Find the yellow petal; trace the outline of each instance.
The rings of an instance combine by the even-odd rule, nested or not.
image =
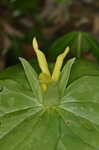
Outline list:
[[[40,73],[39,78],[40,82],[43,83],[44,83],[48,84],[52,82],[52,78],[49,76],[43,73]]]
[[[45,91],[47,91],[48,85],[48,84],[52,82],[52,78],[49,76],[43,73],[40,73],[39,78],[41,85],[42,89]]]
[[[69,51],[70,50],[69,47],[67,47],[64,52],[65,53],[60,54],[57,58],[56,62],[52,76],[52,80],[55,81],[59,80],[60,75],[61,71],[61,69],[63,62],[64,58],[65,58]]]
[[[50,70],[49,72],[47,61],[45,56],[43,52],[38,49],[38,44],[36,38],[34,38],[33,41],[33,46],[35,53],[36,53],[39,65],[42,72],[43,73],[49,76],[52,76],[50,74]]]
[[[36,38],[34,36],[33,41],[33,47],[35,51],[38,49],[38,44]]]
[[[48,87],[47,86],[47,85],[42,83],[41,86],[44,92],[46,92]]]

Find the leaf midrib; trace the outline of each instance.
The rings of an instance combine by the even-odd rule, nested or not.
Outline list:
[[[79,136],[74,133],[71,129],[71,128],[67,126],[63,117],[63,116],[59,110],[58,113],[59,115],[63,121],[65,125],[73,134],[74,135],[79,138],[80,138],[81,141],[85,144],[86,144],[91,147],[95,149],[95,150],[99,150],[97,148],[92,145],[91,146],[91,142],[90,144],[85,141]],[[83,119],[85,119],[91,122],[91,121],[85,118]],[[61,138],[62,143],[64,144],[62,140]],[[76,117],[78,117],[77,115]],[[64,110],[64,109],[63,108],[63,110]],[[66,111],[66,110],[65,109],[65,111]],[[68,112],[69,112],[69,111],[68,110]],[[72,112],[71,111],[71,113],[72,113]],[[73,113],[73,115],[74,115],[74,114]],[[81,116],[81,118],[82,118],[82,117]],[[84,126],[84,128],[85,128],[85,127]]]
[[[26,135],[27,136],[23,138],[21,142],[19,142],[16,146],[11,149],[11,150],[15,150],[18,145],[23,142],[26,138],[30,136],[31,134],[30,133]],[[41,112],[41,114],[38,118],[38,119],[34,125],[33,124],[32,128],[35,127],[41,118],[41,116],[44,116],[42,115],[46,112],[45,111],[43,112]],[[27,118],[25,120],[32,116],[32,115]],[[22,123],[24,121],[23,119]],[[18,127],[20,125],[19,123]],[[36,114],[35,113],[35,115],[36,115]]]
[[[7,133],[5,133],[3,137],[0,138],[1,139],[5,138],[5,137],[17,127],[22,123],[28,119],[32,116],[34,117],[35,115],[41,111],[42,114],[42,110],[40,110],[36,112],[35,113],[34,115],[34,111],[31,115],[29,113],[28,116],[26,116],[23,120],[19,121],[19,123],[12,128],[11,127],[11,131],[10,129]]]

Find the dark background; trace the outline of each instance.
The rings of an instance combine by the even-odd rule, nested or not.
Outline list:
[[[59,38],[73,31],[82,31],[87,32],[91,34],[98,40],[99,40],[99,1],[97,0],[1,0],[0,3],[0,71],[4,70],[7,67],[19,63],[18,57],[21,56],[29,60],[34,58],[35,56],[32,46],[32,40],[35,35],[39,43],[40,48],[44,51],[47,51],[54,41]],[[95,57],[89,55],[84,57],[90,57],[91,61],[95,61]]]

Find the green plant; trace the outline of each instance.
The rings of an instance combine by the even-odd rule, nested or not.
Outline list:
[[[55,60],[56,56],[60,53],[62,52],[65,47],[65,46],[69,46],[71,49],[71,54],[77,57],[78,58],[79,58],[87,52],[89,52],[93,54],[96,58],[98,61],[99,59],[99,43],[93,36],[88,33],[84,32],[71,32],[67,34],[55,41],[53,45],[51,46],[47,52],[49,55],[50,60]]]
[[[58,56],[52,76],[51,77],[50,73],[46,59],[44,55],[39,49],[35,39],[34,42],[34,48],[37,55],[38,60],[41,71],[39,77],[38,75],[30,64],[24,59],[20,58],[25,73],[21,74],[19,83],[16,78],[16,80],[7,78],[0,80],[0,150],[47,150],[66,150],[64,149],[73,150],[99,150],[99,76],[91,76],[91,75],[79,77],[79,78],[68,85],[68,83],[72,66],[75,60],[74,58],[69,60],[64,66],[61,72],[61,65],[65,56],[69,49],[66,49],[65,52]],[[23,80],[23,79],[25,79],[25,84]]]

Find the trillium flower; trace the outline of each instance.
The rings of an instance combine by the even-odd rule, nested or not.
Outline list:
[[[62,150],[99,150],[99,76],[93,76],[89,73],[86,77],[84,73],[79,77],[70,82],[70,74],[73,75],[73,72],[71,72],[72,67],[75,61],[75,57],[68,60],[62,69],[61,69],[63,61],[69,51],[69,47],[60,55],[58,57],[52,74],[50,73],[46,59],[44,54],[39,50],[38,45],[36,39],[33,39],[33,44],[38,60],[41,71],[40,76],[28,61],[23,58],[19,58],[23,67],[22,72],[16,72],[11,68],[7,70],[4,74],[1,74],[0,87],[3,87],[3,89],[0,93],[0,150],[55,150],[53,149]],[[77,68],[82,67],[75,63],[74,71],[75,73]],[[8,75],[4,78],[5,73]],[[19,70],[20,69],[15,67],[15,68]],[[14,75],[11,73],[14,72]]]
[[[33,47],[35,52],[37,56],[38,61],[41,71],[40,75],[39,76],[40,82],[41,80],[41,85],[44,91],[46,91],[49,83],[58,81],[60,77],[61,71],[61,70],[63,63],[64,59],[69,52],[70,48],[69,50],[69,47],[66,48],[64,52],[57,57],[55,65],[53,71],[52,76],[49,70],[47,61],[45,56],[43,52],[39,49],[38,44],[36,38],[33,38]]]

